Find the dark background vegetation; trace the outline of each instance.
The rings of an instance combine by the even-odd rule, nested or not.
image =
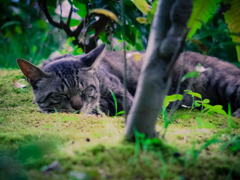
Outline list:
[[[19,0],[9,1],[0,1],[0,67],[5,68],[17,68],[16,59],[19,58],[24,58],[37,65],[43,60],[48,58],[50,54],[56,51],[61,51],[65,48],[64,44],[68,38],[64,30],[58,28],[51,25],[40,9],[36,0]],[[223,14],[224,8],[219,5],[217,11],[207,23],[203,25],[201,29],[197,31],[193,37],[193,39],[198,40],[205,45],[208,50],[208,54],[233,63],[237,65],[237,56],[235,46],[232,42],[231,37],[227,34],[229,31],[226,24],[225,25]],[[143,16],[142,12],[138,10],[130,0],[125,0],[126,10],[125,18],[127,22],[126,29],[126,33],[127,49],[143,51],[146,49],[147,41],[150,30],[150,25],[141,24],[136,21],[136,17]],[[75,6],[74,11],[84,18],[88,11],[95,8],[104,8],[109,10],[116,14],[121,21],[121,7],[119,1],[105,1],[107,0],[90,1],[87,3],[83,0],[79,0],[77,1],[73,1],[73,4],[81,8],[84,2],[87,6],[78,11]],[[120,25],[116,23],[112,20],[108,20],[106,25],[96,39],[96,40],[101,39],[103,43],[111,44],[113,38],[118,40],[118,46],[114,45],[110,47],[113,50],[121,50],[121,46],[119,47],[122,41],[122,33]],[[78,37],[81,41],[81,35],[88,37],[100,29],[93,26],[96,22],[95,17],[98,15],[88,16],[86,23],[86,28],[81,30],[86,31],[85,35],[82,31]],[[49,13],[57,23],[62,18],[63,23],[67,21],[67,17],[61,17],[53,10],[62,3],[58,1],[51,1],[51,3],[47,3]],[[202,51],[195,42],[187,40],[185,51],[189,50],[198,52]],[[72,18],[69,27],[74,28],[82,21]],[[63,53],[67,53],[70,51],[63,51]]]

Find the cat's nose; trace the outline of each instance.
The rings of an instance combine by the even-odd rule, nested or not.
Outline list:
[[[71,96],[70,103],[72,107],[73,108],[77,110],[79,110],[83,107],[82,98],[78,96],[73,96],[72,98]]]

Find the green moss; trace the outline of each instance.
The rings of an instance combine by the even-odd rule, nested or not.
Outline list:
[[[12,180],[16,176],[32,179],[72,179],[78,175],[90,179],[205,179],[240,179],[240,153],[237,151],[240,147],[240,143],[238,138],[240,134],[240,120],[237,118],[232,118],[237,127],[235,128],[228,128],[228,118],[221,115],[215,114],[213,116],[203,115],[197,110],[190,111],[185,109],[177,111],[174,115],[172,123],[168,127],[164,140],[146,140],[142,139],[137,143],[134,144],[123,142],[124,133],[125,133],[123,117],[98,117],[90,115],[68,114],[64,113],[46,114],[39,113],[36,104],[33,103],[33,95],[30,86],[25,83],[28,87],[21,89],[14,86],[13,82],[23,78],[22,74],[18,71],[14,71],[0,70],[0,167],[8,165],[10,167],[17,167],[13,173]],[[58,159],[62,170],[59,172],[55,170],[46,175],[41,173],[41,168],[52,163],[52,162]],[[160,116],[155,129],[162,135],[164,131],[163,127],[164,123]],[[4,168],[0,172],[10,177],[11,172]],[[196,121],[196,117],[202,118],[202,124]],[[190,116],[185,119],[181,117],[185,114]]]

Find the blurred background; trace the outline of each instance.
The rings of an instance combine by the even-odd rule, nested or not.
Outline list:
[[[108,49],[113,50],[122,50],[122,33],[121,26],[107,14],[89,13],[92,9],[101,8],[106,9],[114,13],[121,22],[122,20],[120,1],[97,0],[93,1],[85,0],[23,0],[0,0],[0,68],[17,68],[16,59],[21,58],[28,60],[34,64],[38,65],[52,54],[55,55],[69,53],[76,55],[88,52],[99,44],[104,43],[108,44]],[[202,23],[202,25],[186,43],[185,50],[193,51],[203,53],[204,49],[206,50],[208,55],[214,56],[239,66],[235,45],[232,41],[229,31],[225,22],[223,13],[227,10],[225,4],[219,4],[215,14],[212,14],[206,23]],[[126,34],[127,50],[132,50],[143,51],[146,49],[148,38],[150,31],[150,23],[140,23],[135,19],[138,17],[145,17],[144,13],[135,6],[131,0],[125,0],[125,6]],[[149,6],[154,6],[154,0],[147,0]]]

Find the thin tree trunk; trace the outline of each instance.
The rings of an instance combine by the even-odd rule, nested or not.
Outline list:
[[[126,138],[134,141],[134,127],[139,132],[144,134],[148,137],[155,137],[156,135],[155,129],[156,121],[163,103],[165,96],[167,93],[170,85],[171,73],[185,41],[186,33],[187,35],[186,27],[192,8],[192,0],[160,0],[154,18],[152,26],[143,66],[141,72],[138,82],[138,85],[134,101],[127,120],[126,129]]]

